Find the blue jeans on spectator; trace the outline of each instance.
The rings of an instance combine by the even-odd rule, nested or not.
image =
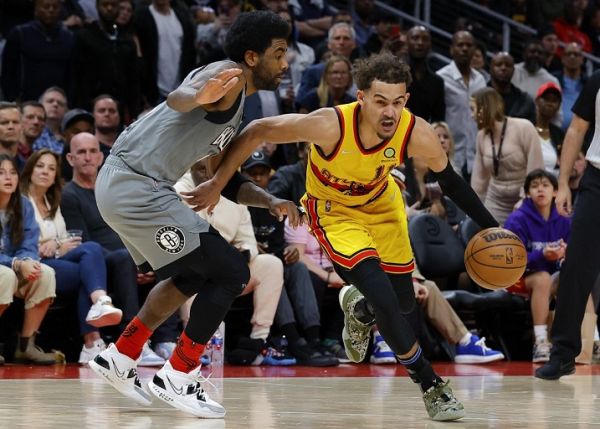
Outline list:
[[[51,259],[42,259],[41,262],[53,268],[56,275],[56,290],[58,294],[78,292],[78,301],[77,305],[80,328],[80,334],[85,335],[98,329],[86,323],[85,319],[92,303],[90,297],[91,293],[97,290],[107,290],[107,272],[101,245],[95,242],[88,241],[71,250],[59,258]]]

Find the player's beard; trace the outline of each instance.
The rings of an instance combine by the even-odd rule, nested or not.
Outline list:
[[[263,63],[259,62],[253,72],[253,79],[254,85],[257,89],[262,90],[268,90],[272,91],[276,90],[279,85],[279,83],[276,76],[272,76],[267,70]]]

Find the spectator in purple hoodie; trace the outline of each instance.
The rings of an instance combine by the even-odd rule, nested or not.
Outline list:
[[[558,283],[558,273],[564,257],[571,226],[571,219],[559,215],[554,204],[554,200],[558,187],[557,179],[553,174],[541,169],[535,169],[528,174],[525,181],[524,189],[527,196],[520,207],[507,218],[504,227],[516,233],[525,245],[528,253],[528,259],[526,271],[523,280],[508,290],[516,293],[524,290],[530,295],[531,309],[534,327],[535,341],[533,348],[533,362],[545,362],[549,360],[551,346],[547,339],[547,321],[550,297],[555,294]]]

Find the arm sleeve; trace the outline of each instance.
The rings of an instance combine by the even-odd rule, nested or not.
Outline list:
[[[236,171],[224,188],[221,193],[221,195],[230,200],[238,203],[238,192],[240,188],[243,184],[247,182],[251,182],[250,180],[237,171]]]
[[[470,217],[482,228],[498,227],[499,224],[485,207],[473,190],[454,170],[449,161],[444,170],[433,174],[442,189],[443,193],[451,199]]]

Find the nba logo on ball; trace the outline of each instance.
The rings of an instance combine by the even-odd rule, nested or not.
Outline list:
[[[163,250],[167,252],[172,254],[176,254],[182,251],[184,247],[185,243],[184,235],[182,231],[178,228],[174,226],[164,226],[157,231],[155,235],[155,239],[158,246]]]
[[[465,250],[464,260],[467,273],[476,283],[485,288],[494,290],[509,287],[516,283],[523,276],[527,262],[527,253],[525,247],[517,235],[503,228],[490,228],[477,233],[469,242]]]

